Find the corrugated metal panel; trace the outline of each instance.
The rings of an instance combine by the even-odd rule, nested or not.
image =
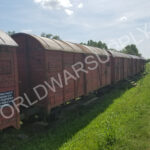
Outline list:
[[[127,58],[131,58],[130,55],[119,52],[110,50],[109,51],[112,55],[114,57]]]
[[[62,47],[59,45],[54,41],[50,39],[43,37],[41,37],[33,35],[28,35],[34,37],[35,39],[39,41],[44,48],[48,50],[62,50]]]
[[[18,45],[11,37],[4,32],[0,30],[0,46],[6,46],[17,47]]]
[[[34,35],[29,35],[33,37],[40,42],[43,47],[48,50],[55,50],[59,51],[72,52],[76,52],[80,51],[80,52],[82,51],[78,49],[80,48],[76,49],[74,48],[78,46],[76,46],[73,44],[69,42],[60,41],[60,40],[51,39],[43,37],[36,36]]]
[[[138,56],[134,55],[129,55],[130,57],[134,59],[138,59],[145,60],[145,58],[143,57]]]
[[[74,43],[74,45],[75,45],[81,49],[82,51],[82,53],[89,53],[87,54],[91,53],[90,50],[83,45]]]
[[[145,60],[145,61],[147,60],[143,57],[140,57],[141,60]]]
[[[144,58],[142,57],[137,56],[123,53],[115,51],[109,50],[110,53],[115,57],[122,57],[127,58],[140,59],[144,60]]]
[[[70,52],[75,52],[75,50],[65,42],[63,41],[58,40],[54,40],[56,43],[62,47],[61,49],[61,51],[63,47],[63,51]]]
[[[127,58],[131,58],[131,56],[127,54],[122,54]]]
[[[132,57],[134,59],[141,59],[143,58],[138,56],[132,55],[129,56]]]
[[[97,49],[98,53],[101,55],[107,55],[108,57],[109,53],[107,51],[107,50],[102,49],[98,48],[94,48]]]
[[[99,48],[89,46],[76,44],[78,46],[85,52],[83,53],[96,54],[106,56],[110,55],[109,54],[106,50],[103,50]]]
[[[53,50],[69,52],[78,53],[85,53],[94,54],[105,55],[109,55],[107,51],[97,48],[93,47],[87,46],[82,45],[69,42],[59,40],[51,39],[47,38],[34,35],[23,33],[18,33],[18,35],[20,34],[30,36],[37,40],[46,50]]]
[[[90,46],[82,45],[85,47],[89,50],[89,53],[98,54],[100,54],[96,48]]]
[[[28,35],[33,37],[40,42],[43,47],[47,50],[51,50],[62,51],[71,52],[75,52],[75,50],[65,42],[63,41],[52,39],[47,38],[34,35],[29,35],[28,33]]]
[[[78,53],[82,53],[85,52],[81,49],[83,48],[81,48],[75,44],[70,42],[66,42],[67,44],[71,46],[74,50],[74,51]]]

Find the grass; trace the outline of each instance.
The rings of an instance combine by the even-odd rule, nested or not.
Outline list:
[[[100,97],[98,100],[87,106],[81,105],[74,105],[77,107],[72,107],[72,109],[66,109],[62,110],[54,121],[50,121],[48,126],[45,127],[37,125],[36,123],[27,123],[22,126],[21,130],[8,129],[5,131],[0,133],[0,150],[19,150],[17,149],[26,150],[58,150],[56,149],[65,150],[150,150],[150,84],[150,64],[147,64],[146,69],[146,75],[142,76],[136,76],[133,82],[126,81],[118,84],[109,92]]]

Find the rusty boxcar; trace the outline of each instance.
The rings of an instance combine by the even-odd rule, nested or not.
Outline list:
[[[109,58],[107,63],[101,63],[97,56],[103,61],[109,57],[110,55],[106,50],[102,50],[98,48],[95,48],[58,40],[50,39],[33,35],[26,34],[22,33],[19,33],[12,36],[15,41],[19,44],[17,56],[18,58],[19,81],[20,95],[27,93],[32,100],[37,99],[32,89],[38,85],[44,84],[48,88],[52,80],[54,81],[55,79],[59,81],[59,84],[55,82],[57,85],[55,90],[48,90],[48,94],[46,98],[42,101],[38,102],[36,106],[41,107],[49,113],[51,109],[64,103],[72,99],[85,95],[98,89],[111,84],[111,65]],[[78,72],[80,77],[75,80],[73,78],[68,81],[67,86],[65,83],[64,74],[64,70],[75,76],[75,72],[72,69],[72,65],[75,65],[77,63],[82,63],[84,70],[88,70],[88,73],[82,72]],[[86,64],[84,60],[88,56],[92,56],[91,59],[98,62],[98,66],[93,70],[88,69],[94,64],[88,63]],[[41,89],[39,89],[39,93],[44,96],[44,91]],[[60,84],[64,85],[61,89]]]
[[[109,51],[95,47],[87,46],[59,40],[50,39],[33,35],[22,33],[14,34],[11,39],[5,32],[0,31],[0,101],[0,129],[12,126],[19,129],[20,114],[18,110],[24,111],[23,106],[32,110],[32,106],[49,113],[51,109],[56,107],[70,100],[86,95],[91,92],[96,91],[102,88],[122,80],[132,77],[141,72],[144,71],[145,63],[145,59],[140,57],[121,53],[116,51],[109,50]],[[19,96],[21,101],[14,99]],[[19,43],[19,46],[15,43]],[[12,116],[9,119],[8,116]]]
[[[115,83],[122,80],[126,79],[131,76],[129,66],[130,68],[131,57],[129,55],[125,54],[115,51],[109,50],[109,51],[111,54],[113,59],[112,64],[112,83]]]
[[[18,46],[14,40],[5,33],[2,31],[0,31],[0,113],[0,130],[8,127],[12,126],[16,128],[19,128],[19,113],[12,104],[13,100],[18,96],[18,75],[17,68],[16,51],[16,47]]]
[[[109,50],[109,51],[111,54],[113,59],[112,60],[112,83],[116,83],[117,82],[128,78],[131,77],[135,76],[135,75],[140,73],[140,72],[144,71],[144,67],[145,63],[144,59],[142,57],[126,54],[120,52]]]
[[[24,97],[25,102],[41,110],[45,110],[48,114],[51,109],[56,107],[70,100],[86,95],[91,92],[96,91],[99,89],[128,78],[133,76],[142,71],[144,66],[144,61],[142,58],[121,53],[120,52],[103,50],[99,48],[66,42],[59,40],[50,39],[33,35],[23,33],[19,33],[12,36],[13,38],[19,45],[17,49],[18,65],[19,79],[19,83],[20,95]],[[80,72],[75,72],[74,67],[80,67],[75,69],[77,70],[80,69]]]

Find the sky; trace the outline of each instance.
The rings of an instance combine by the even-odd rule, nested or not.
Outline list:
[[[64,40],[67,41],[79,43],[82,42],[86,42],[91,39],[97,41],[102,40],[100,41],[106,42],[109,48],[113,48],[119,50],[123,49],[126,45],[131,44],[136,44],[140,52],[146,58],[150,58],[150,0],[132,0],[128,1],[122,0],[114,0],[116,1],[108,0],[1,0],[0,5],[0,29],[6,32],[9,31],[24,32],[39,35],[43,32],[58,35]]]

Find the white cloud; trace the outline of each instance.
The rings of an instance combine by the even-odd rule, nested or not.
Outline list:
[[[150,5],[150,1],[146,0],[141,0],[143,1],[137,0],[127,1],[121,0],[117,0],[113,2],[110,0],[99,0],[101,1],[96,0],[90,1],[92,0],[86,0],[86,1],[85,5],[84,2],[80,0],[67,0],[69,1],[69,5],[67,4],[63,5],[65,0],[34,0],[36,3],[43,7],[42,5],[43,5],[47,8],[58,8],[62,9],[66,14],[71,16],[72,14],[76,12],[76,15],[73,15],[73,17],[64,17],[62,13],[57,13],[55,14],[59,16],[57,17],[53,17],[53,13],[48,15],[51,15],[51,21],[53,18],[53,21],[46,22],[45,20],[50,19],[48,18],[44,20],[41,16],[41,19],[45,21],[45,25],[50,23],[53,24],[53,27],[56,32],[63,32],[65,37],[72,39],[76,38],[79,42],[84,41],[86,41],[90,39],[101,40],[105,39],[106,40],[117,38],[119,38],[123,35],[125,35],[129,33],[130,32],[134,31],[135,28],[141,25],[142,27],[143,23],[149,22],[150,18],[150,10],[149,12]],[[149,44],[145,45],[142,43],[140,48],[144,51],[140,53],[142,53],[146,56],[148,52],[146,54],[146,46],[148,50],[148,45]],[[47,5],[48,2],[55,2],[57,3],[53,6],[51,5]],[[69,25],[70,29],[68,32],[64,32],[68,27]],[[83,7],[82,13],[77,9],[81,9]],[[63,16],[63,19],[59,19],[62,18]],[[81,32],[82,34],[79,33]],[[142,48],[143,45],[143,50]]]
[[[55,9],[68,8],[72,7],[72,2],[71,4],[70,0],[34,0],[35,3],[39,4],[45,9]]]
[[[65,9],[66,14],[71,16],[72,14],[73,16],[74,11],[73,11],[69,9]]]
[[[26,33],[31,33],[33,31],[30,29],[24,29],[22,30],[21,31],[21,32]]]
[[[80,3],[78,6],[78,8],[83,8],[83,3]]]
[[[125,16],[124,16],[120,18],[121,23],[122,22],[125,22],[129,19]]]

